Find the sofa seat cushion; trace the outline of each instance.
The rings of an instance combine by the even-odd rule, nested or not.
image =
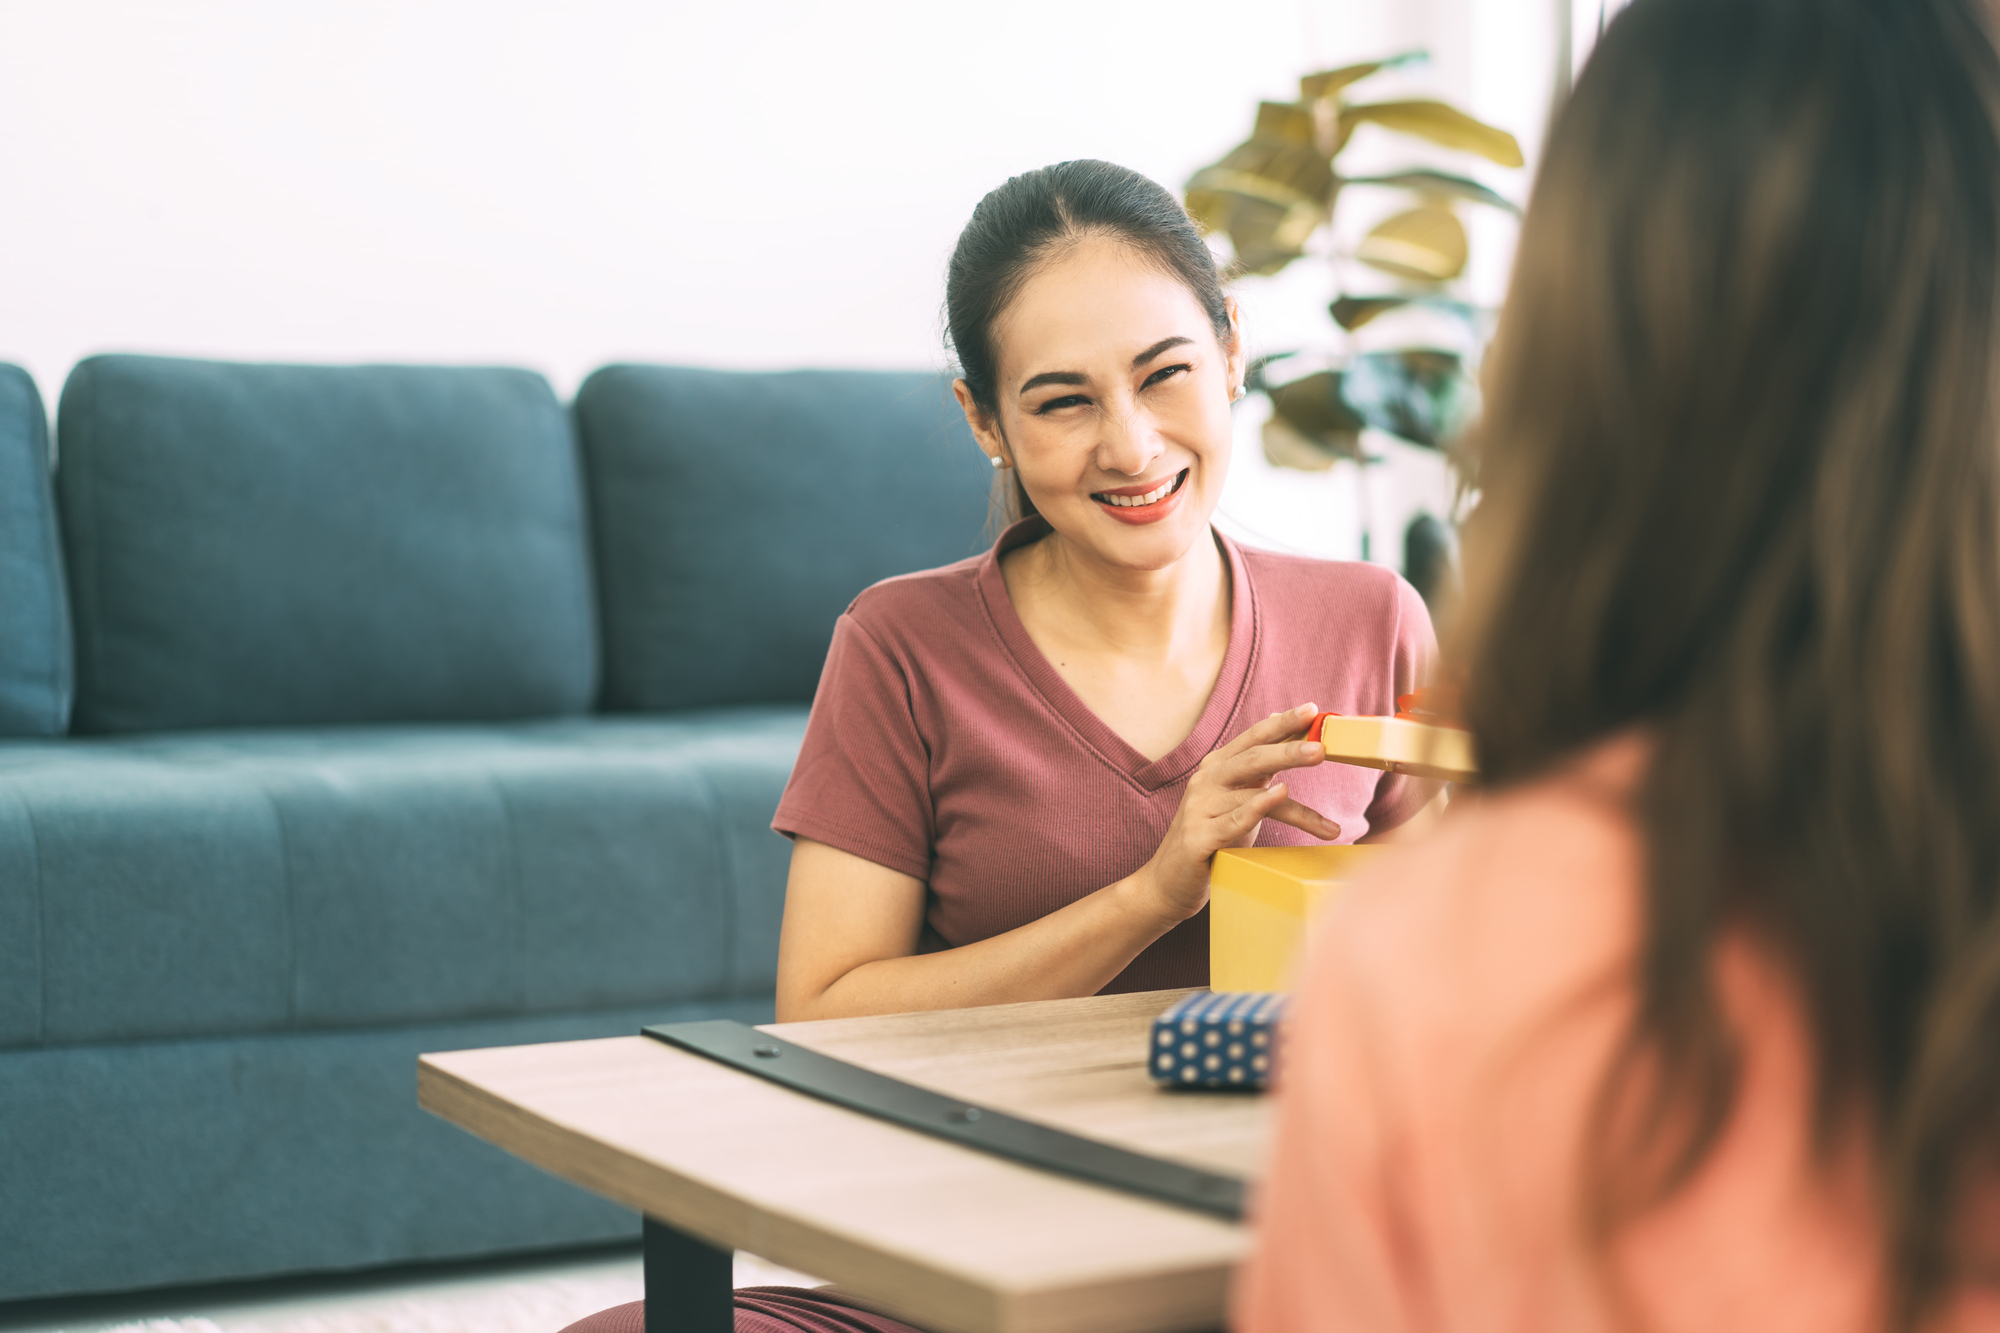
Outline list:
[[[0,736],[61,735],[68,726],[73,683],[70,622],[50,479],[50,449],[43,404],[33,378],[16,366],[0,364]]]
[[[417,1057],[423,1052],[633,1035],[645,1024],[712,1018],[768,1023],[773,1009],[767,996],[408,1027],[0,1052],[0,1301],[245,1279],[638,1240],[638,1217],[418,1109],[414,1092]],[[30,1317],[31,1326],[60,1327],[53,1319]]]
[[[626,365],[597,370],[580,387],[575,405],[592,508],[604,643],[604,708],[639,712],[811,698],[838,616],[858,593],[880,579],[962,560],[982,549],[992,470],[973,442],[946,379],[931,374],[842,371],[750,373]]]
[[[76,366],[61,395],[56,489],[71,580],[77,654],[76,731],[110,733],[226,726],[497,719],[584,712],[597,684],[595,618],[577,458],[569,419],[542,376],[506,368],[251,365],[137,356],[98,356]]]
[[[148,739],[0,743],[0,1046],[47,1045],[424,1022],[771,993],[789,844],[767,827],[804,730],[805,708],[781,705],[666,718],[583,718],[505,725],[192,734]]]

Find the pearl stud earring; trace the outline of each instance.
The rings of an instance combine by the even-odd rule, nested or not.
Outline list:
[[[1239,384],[1234,386],[1231,392],[1229,401],[1233,403],[1241,400],[1247,395],[1247,390],[1244,385]]]
[[[1006,464],[1003,458],[998,455],[991,455],[990,460],[991,466],[996,470],[1004,468]]]

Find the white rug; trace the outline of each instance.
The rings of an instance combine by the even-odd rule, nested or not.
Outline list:
[[[643,1281],[636,1261],[615,1274],[438,1284],[430,1290],[384,1292],[374,1296],[361,1292],[297,1301],[292,1309],[269,1305],[233,1312],[221,1308],[210,1317],[165,1318],[97,1326],[106,1333],[557,1333],[570,1323],[608,1307],[643,1299]],[[816,1285],[816,1280],[739,1253],[733,1276],[735,1285]]]
[[[223,1312],[213,1319],[154,1320],[117,1326],[116,1333],[557,1333],[568,1324],[603,1309],[643,1298],[642,1281],[611,1279],[578,1280],[556,1279],[429,1296],[408,1296],[272,1319],[268,1313],[253,1319],[238,1319]]]

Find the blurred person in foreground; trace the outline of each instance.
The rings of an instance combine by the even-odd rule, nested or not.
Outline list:
[[[1274,1157],[1258,1207],[1259,1245],[1236,1292],[1237,1330],[1721,1330],[2000,1329],[2000,642],[2000,445],[1994,368],[2000,345],[2000,65],[1978,0],[1639,0],[1613,23],[1552,130],[1490,366],[1459,645],[1487,794],[1350,892],[1317,935],[1287,1048]]]

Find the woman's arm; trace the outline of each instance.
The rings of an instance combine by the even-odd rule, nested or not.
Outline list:
[[[1447,807],[1448,796],[1442,789],[1406,821],[1382,830],[1373,830],[1355,841],[1364,844],[1375,844],[1408,841],[1423,835],[1435,826]]]
[[[1250,845],[1263,818],[1274,818],[1321,838],[1338,837],[1338,826],[1290,798],[1276,773],[1324,761],[1323,748],[1297,740],[1315,709],[1308,704],[1262,721],[1201,761],[1158,851],[1140,871],[1033,922],[983,941],[931,954],[917,954],[926,890],[923,881],[802,837],[793,850],[780,947],[776,1010],[781,1021],[926,1010],[1095,994],[1165,931],[1198,912],[1207,900],[1208,860],[1222,847]]]
[[[929,954],[916,954],[927,892],[924,882],[827,845],[800,837],[793,850],[780,946],[777,1015],[783,1021],[958,1007],[1093,994],[1178,921],[1132,876],[1015,930],[973,944]]]

